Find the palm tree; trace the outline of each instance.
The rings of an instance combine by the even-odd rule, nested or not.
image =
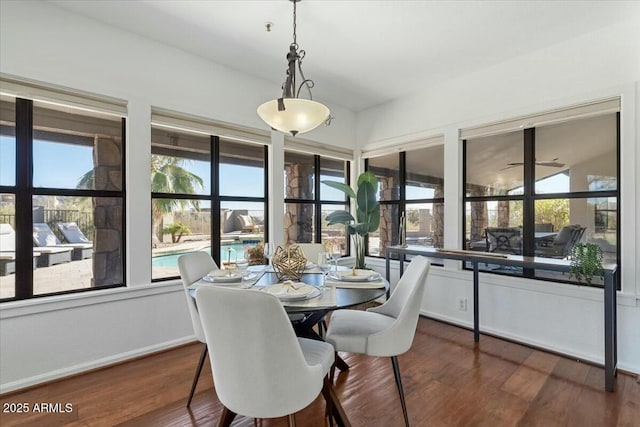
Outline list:
[[[185,169],[181,166],[184,160],[176,157],[156,155],[152,155],[151,160],[151,191],[158,193],[196,194],[198,189],[203,188],[204,184],[203,179]],[[175,211],[178,207],[182,210],[190,206],[199,211],[199,200],[169,199],[152,199],[152,230],[158,230],[157,226],[161,225],[163,214]]]
[[[185,159],[176,157],[151,154],[151,192],[158,193],[196,194],[198,189],[204,188],[204,182],[202,178],[186,170],[182,165]],[[152,201],[152,226],[153,234],[155,235],[162,221],[163,215],[174,211],[178,208],[182,210],[190,206],[199,211],[199,201],[195,200],[185,200],[168,198],[164,199],[158,199],[154,198]],[[78,181],[77,188],[82,189],[94,189],[94,170],[92,169],[83,175]]]

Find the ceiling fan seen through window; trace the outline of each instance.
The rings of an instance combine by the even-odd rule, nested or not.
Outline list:
[[[558,162],[559,158],[555,158],[551,160],[537,160],[536,159],[535,164],[539,166],[555,167],[558,168],[563,167],[566,165],[564,163]],[[499,170],[504,170],[519,166],[523,166],[524,162],[510,162],[512,163],[507,163],[507,166]]]

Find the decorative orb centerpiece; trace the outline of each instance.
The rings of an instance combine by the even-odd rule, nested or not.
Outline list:
[[[304,271],[307,261],[303,251],[298,245],[292,245],[285,248],[281,246],[278,246],[272,259],[272,264],[275,272],[279,280],[290,279],[300,280]]]

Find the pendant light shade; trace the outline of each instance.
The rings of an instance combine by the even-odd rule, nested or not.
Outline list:
[[[311,88],[315,85],[311,79],[306,79],[302,70],[302,60],[307,52],[298,48],[296,36],[296,3],[301,0],[290,0],[293,4],[293,41],[290,45],[287,56],[288,66],[286,73],[286,79],[282,87],[283,91],[280,98],[266,102],[258,107],[257,113],[271,128],[294,136],[314,129],[323,123],[330,123],[331,118],[329,108],[322,104],[312,100]],[[308,91],[309,99],[300,98],[299,94],[303,87]],[[296,87],[296,72],[299,72],[302,82]]]
[[[258,107],[257,111],[262,120],[274,129],[294,136],[299,133],[304,133],[314,129],[326,121],[330,115],[330,110],[324,105],[318,102],[312,100],[297,98],[282,98],[285,109],[280,112],[278,108],[279,100],[272,100],[264,103]]]

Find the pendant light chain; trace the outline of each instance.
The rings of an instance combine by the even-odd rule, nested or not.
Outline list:
[[[297,18],[296,5],[297,1],[295,0],[293,0],[293,44],[297,47],[296,24],[296,16]]]

